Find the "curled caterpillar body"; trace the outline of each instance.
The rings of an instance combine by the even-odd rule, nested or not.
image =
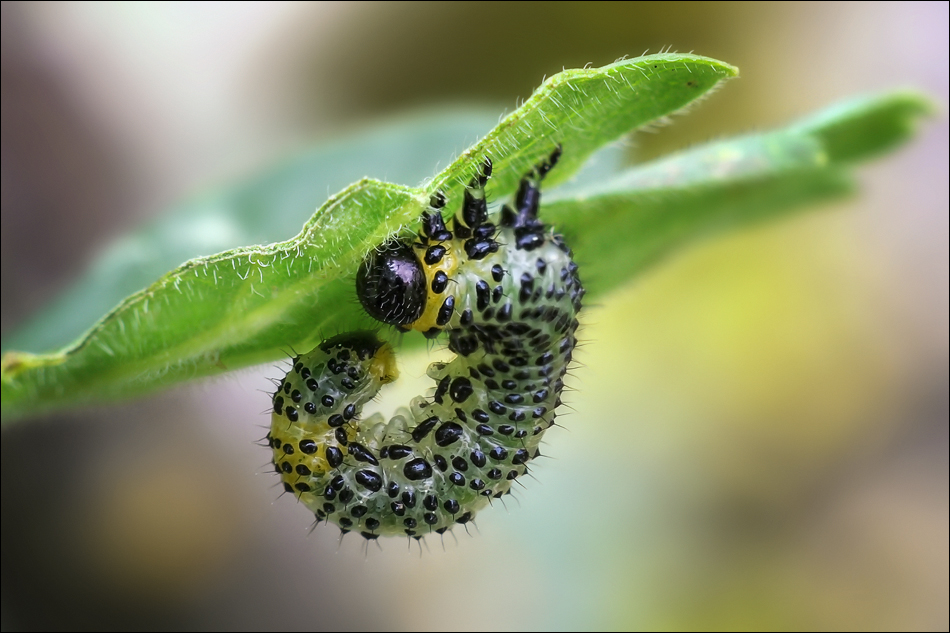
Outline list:
[[[431,337],[447,331],[449,348],[457,355],[450,363],[433,363],[426,372],[436,383],[433,397],[417,397],[386,424],[380,414],[360,421],[361,408],[383,384],[396,378],[392,349],[370,333],[356,332],[329,339],[311,353],[297,357],[275,396],[270,439],[275,466],[285,485],[318,517],[370,538],[397,534],[417,537],[467,522],[492,499],[508,493],[515,479],[525,474],[546,429],[552,425],[576,341],[577,316],[584,293],[570,250],[538,217],[541,179],[558,159],[560,148],[522,180],[513,208],[505,205],[497,225],[489,221],[483,188],[492,170],[488,160],[466,189],[463,203],[449,230],[441,215],[445,197],[436,194],[423,218],[423,229],[415,239],[392,240],[366,257],[357,277],[357,294],[371,317],[401,328],[419,330]]]

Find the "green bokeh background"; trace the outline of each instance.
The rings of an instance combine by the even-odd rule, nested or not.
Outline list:
[[[130,404],[56,416],[3,433],[2,618],[3,629],[160,627],[338,629],[946,628],[948,619],[948,127],[943,111],[910,146],[861,170],[863,194],[848,204],[696,245],[586,311],[563,427],[546,435],[545,459],[517,499],[481,514],[477,528],[419,546],[391,540],[378,547],[320,525],[308,536],[308,514],[273,485],[266,450],[251,444],[265,433],[268,383],[281,369],[264,367]],[[916,86],[947,106],[948,15],[947,4],[616,3],[329,5],[49,5],[3,3],[2,325],[5,335],[80,274],[101,247],[183,197],[261,169],[281,157],[415,107],[474,103],[508,111],[554,71],[667,47],[711,56],[739,66],[742,76],[669,127],[635,136],[628,153],[635,162],[721,136],[774,127],[856,92]],[[378,407],[387,412],[427,387],[424,370],[439,350],[404,355],[400,387],[385,393]]]

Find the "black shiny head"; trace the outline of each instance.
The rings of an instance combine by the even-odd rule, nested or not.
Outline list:
[[[371,317],[391,325],[409,325],[420,318],[425,308],[427,293],[425,273],[410,244],[397,240],[391,240],[380,248],[369,253],[362,263],[357,274],[356,287],[359,300]]]

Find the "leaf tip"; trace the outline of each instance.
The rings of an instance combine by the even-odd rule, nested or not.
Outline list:
[[[858,97],[830,107],[801,124],[797,129],[820,139],[828,151],[832,161],[845,162],[860,161],[880,154],[901,144],[913,136],[923,120],[935,114],[939,109],[933,100],[916,90],[905,89]]]

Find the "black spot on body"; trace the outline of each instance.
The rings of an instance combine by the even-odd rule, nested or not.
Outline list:
[[[446,273],[442,271],[437,271],[434,275],[430,287],[432,291],[437,294],[441,294],[446,289],[448,282],[448,277]]]
[[[437,429],[435,435],[436,443],[442,447],[446,447],[457,441],[461,437],[464,432],[463,427],[457,423],[451,421],[443,424]]]
[[[446,252],[446,248],[441,245],[433,245],[428,248],[424,256],[424,262],[430,266],[438,264],[443,258]]]
[[[429,463],[424,458],[418,458],[411,460],[404,465],[403,472],[404,476],[411,481],[417,481],[426,479],[432,476],[432,469]]]
[[[476,295],[476,308],[480,311],[484,311],[489,306],[490,298],[490,292],[489,285],[483,280],[478,280],[475,285]]]
[[[443,326],[447,324],[451,318],[454,312],[455,299],[454,295],[449,295],[444,301],[437,314],[436,323],[439,326]]]
[[[383,484],[381,476],[373,471],[364,469],[356,472],[355,479],[361,486],[373,492],[377,492],[381,490]]]
[[[411,434],[414,441],[418,443],[424,439],[441,420],[437,416],[433,416],[428,418],[417,425]]]
[[[338,443],[344,446],[348,445],[348,439],[346,431],[342,428],[336,428],[334,432],[334,436]]]
[[[453,380],[450,389],[450,395],[455,402],[462,403],[472,395],[474,391],[473,387],[469,379],[463,376],[459,376]]]
[[[395,460],[402,459],[411,455],[412,455],[412,450],[409,446],[396,444],[394,444],[390,446],[389,445],[387,453],[388,458]]]
[[[451,380],[449,376],[444,376],[440,381],[437,387],[433,398],[437,403],[442,404],[444,396],[448,390]]]
[[[485,454],[481,451],[476,449],[471,452],[469,457],[472,463],[479,468],[481,468],[485,466],[487,462]]]
[[[333,468],[339,467],[343,461],[343,454],[338,447],[330,446],[326,448],[326,457],[329,465]]]
[[[354,442],[348,446],[348,453],[358,461],[372,464],[373,465],[378,465],[379,463],[375,455],[361,444]]]

